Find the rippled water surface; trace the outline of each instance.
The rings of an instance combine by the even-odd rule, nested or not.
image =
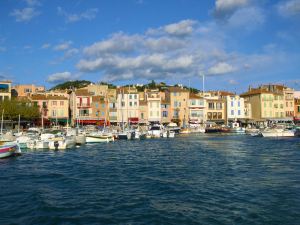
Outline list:
[[[242,136],[189,135],[177,137],[173,139],[159,139],[135,141],[118,141],[106,144],[93,144],[65,151],[26,151],[22,156],[0,160],[0,224],[252,224],[300,224],[300,139],[271,139]]]

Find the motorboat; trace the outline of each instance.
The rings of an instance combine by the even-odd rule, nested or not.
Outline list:
[[[16,154],[21,154],[21,150],[18,144],[16,143],[18,142],[1,142],[0,145],[0,158],[6,158],[12,156]]]
[[[155,124],[151,126],[147,133],[148,134],[153,138],[159,138],[163,136],[164,127],[162,125],[158,124]]]
[[[92,132],[88,134],[86,134],[86,143],[95,143],[106,142],[110,142],[114,141],[114,136],[112,134],[100,132]]]
[[[275,128],[266,128],[265,130],[261,131],[262,136],[265,137],[294,137],[295,135],[295,130],[288,129],[277,127],[273,127]]]
[[[229,132],[231,133],[235,133],[244,134],[246,129],[242,127],[241,128],[239,123],[235,121],[235,122],[230,123]]]
[[[56,137],[52,139],[49,140],[49,149],[56,150],[62,150],[71,148],[75,147],[76,143],[75,137],[73,136],[68,137],[60,136],[61,137]]]

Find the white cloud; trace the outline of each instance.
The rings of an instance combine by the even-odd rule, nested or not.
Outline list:
[[[260,26],[265,23],[265,18],[264,13],[262,9],[257,7],[246,7],[248,8],[243,8],[236,11],[229,17],[227,21],[227,25],[232,28],[237,28],[244,27],[246,31],[247,30],[253,30],[259,26]]]
[[[133,50],[140,42],[141,37],[137,35],[135,35],[129,36],[122,33],[116,33],[109,39],[94,43],[94,44],[88,47],[84,48],[83,53],[87,55],[97,55],[105,53],[110,53],[119,52],[117,53],[124,52],[128,52]]]
[[[250,4],[250,1],[248,0],[216,0],[215,5],[215,14],[217,17],[221,17],[221,18],[225,17],[229,14],[231,14],[235,11]]]
[[[72,57],[78,53],[80,51],[78,49],[74,48],[70,49],[69,49],[65,52],[64,57],[65,59],[68,58]]]
[[[75,78],[71,73],[66,71],[67,72],[56,73],[52,74],[47,77],[47,82],[51,83],[55,83],[64,82],[70,80],[75,79]]]
[[[127,79],[134,80],[149,80],[153,79],[166,80],[193,78],[201,71],[208,75],[221,75],[231,73],[236,76],[237,72],[250,73],[258,70],[262,71],[267,68],[271,68],[274,62],[278,64],[282,63],[282,55],[278,53],[277,47],[271,52],[264,52],[265,49],[261,48],[262,53],[258,54],[244,54],[233,48],[228,48],[228,46],[237,45],[236,40],[232,40],[227,34],[232,30],[222,28],[225,26],[215,22],[201,23],[195,20],[192,33],[186,36],[171,35],[164,31],[165,26],[149,30],[141,34],[134,34],[130,35],[122,33],[116,33],[105,39],[83,48],[83,57],[77,62],[76,67],[80,72],[101,74],[101,79],[105,79],[111,81]],[[239,27],[239,32],[249,28],[238,25]]]
[[[29,21],[40,14],[41,13],[34,8],[28,7],[29,8],[19,9],[14,9],[13,12],[10,13],[11,16],[14,16],[17,22],[27,22]]]
[[[193,20],[183,20],[176,23],[171,24],[155,29],[151,28],[145,33],[148,35],[162,35],[167,34],[171,36],[183,37],[188,36],[192,34],[197,23],[197,21]]]
[[[46,43],[42,45],[41,48],[42,49],[47,49],[51,47],[51,44],[47,43]]]
[[[184,20],[177,23],[171,24],[164,27],[164,31],[169,34],[172,35],[179,36],[183,36],[190,35],[193,31],[193,26],[196,22],[192,20]]]
[[[58,7],[57,10],[58,14],[64,17],[65,17],[65,21],[68,23],[77,22],[83,20],[92,20],[97,17],[96,16],[98,12],[98,9],[96,8],[91,8],[86,10],[86,11],[79,13],[69,13],[64,10],[60,7]]]
[[[208,74],[213,75],[219,75],[235,72],[237,69],[231,65],[227,63],[223,62],[220,62],[216,64],[215,65],[208,69]]]
[[[39,6],[41,4],[40,1],[36,0],[23,0],[28,4],[26,5],[33,6]]]
[[[69,49],[72,43],[72,41],[66,41],[66,42],[59,44],[53,47],[55,48],[52,48],[56,51],[63,51]]]
[[[300,0],[290,0],[282,2],[277,5],[278,12],[283,16],[295,16],[300,15]]]

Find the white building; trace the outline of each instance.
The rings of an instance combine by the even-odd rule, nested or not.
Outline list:
[[[206,102],[204,98],[191,93],[190,92],[189,101],[189,124],[195,124],[193,125],[199,124],[205,122],[206,118],[205,117],[205,112]]]
[[[161,101],[160,92],[157,90],[149,90],[146,94],[146,99],[148,107],[148,121],[151,122],[161,122]]]
[[[135,124],[139,122],[139,94],[135,88],[119,88],[117,91],[117,122],[120,123],[126,123]]]
[[[237,95],[233,96],[228,96],[226,97],[227,111],[227,121],[232,121],[245,118],[245,106],[244,99]]]

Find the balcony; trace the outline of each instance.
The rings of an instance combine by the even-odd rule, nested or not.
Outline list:
[[[80,108],[87,108],[91,107],[91,104],[89,103],[77,103],[77,107]]]

